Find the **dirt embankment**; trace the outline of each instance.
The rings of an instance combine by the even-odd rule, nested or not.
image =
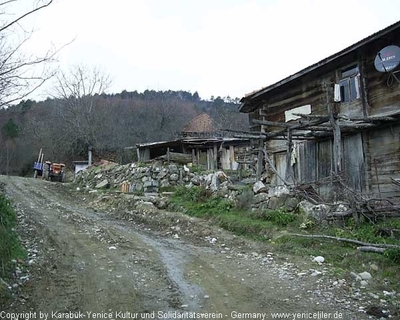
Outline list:
[[[315,313],[341,314],[343,319],[368,319],[365,310],[370,301],[365,301],[343,281],[330,277],[329,265],[319,265],[306,256],[302,259],[279,255],[260,245],[253,244],[196,219],[188,218],[176,213],[169,215],[171,223],[170,230],[152,231],[143,219],[129,221],[118,219],[121,213],[110,212],[106,209],[94,210],[86,207],[82,196],[70,195],[68,185],[14,177],[0,177],[0,181],[6,183],[6,192],[15,203],[21,226],[21,235],[29,251],[29,272],[22,281],[18,276],[12,292],[19,292],[19,296],[0,309],[10,312],[30,311],[48,313],[54,312],[90,312],[111,313],[113,319],[118,318],[124,313],[161,316],[165,312],[196,312],[203,313],[218,312],[226,319],[239,318],[238,313],[260,313],[271,319],[271,312]],[[180,218],[191,227],[190,232],[180,232]],[[162,317],[167,320],[174,318],[174,313]],[[86,313],[84,318],[94,318]]]

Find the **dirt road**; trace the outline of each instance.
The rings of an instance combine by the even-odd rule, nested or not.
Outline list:
[[[76,312],[75,318],[95,319],[94,315],[86,312],[96,312],[100,318],[146,318],[173,319],[183,316],[195,318],[214,316],[225,319],[238,319],[242,318],[271,319],[274,312],[319,313],[321,320],[324,314],[343,319],[368,319],[367,315],[359,311],[356,303],[341,295],[343,288],[333,288],[331,280],[326,274],[327,268],[314,263],[310,272],[310,258],[306,256],[303,261],[292,262],[272,252],[250,252],[243,248],[229,247],[221,243],[214,245],[205,241],[203,246],[191,241],[166,237],[126,221],[118,220],[106,212],[96,212],[85,207],[77,198],[73,198],[66,193],[67,186],[38,180],[14,177],[8,178],[1,175],[0,182],[6,184],[6,192],[15,204],[23,230],[21,236],[30,247],[30,277],[21,288],[20,298],[1,309],[11,312],[29,311],[46,313],[54,318]]]

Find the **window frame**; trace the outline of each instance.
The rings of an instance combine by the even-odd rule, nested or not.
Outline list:
[[[360,69],[358,63],[355,63],[350,65],[339,70],[339,79],[338,83],[340,90],[340,103],[350,103],[357,100],[361,99],[361,87],[360,82],[361,78]]]

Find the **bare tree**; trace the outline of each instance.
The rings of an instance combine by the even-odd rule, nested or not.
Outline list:
[[[13,102],[22,99],[40,87],[46,81],[55,74],[46,68],[46,62],[52,61],[57,51],[55,50],[49,50],[43,56],[39,57],[28,55],[22,53],[24,45],[28,42],[32,33],[27,33],[20,25],[21,20],[49,6],[54,0],[43,1],[45,0],[35,1],[32,9],[15,17],[9,13],[12,9],[12,4],[19,1],[13,0],[4,1],[0,1],[0,108],[8,105]],[[9,40],[9,38],[19,32],[20,30],[24,35],[23,39],[16,44]],[[8,19],[11,15],[12,19]]]
[[[105,104],[102,94],[110,87],[111,83],[109,76],[96,68],[87,68],[80,66],[76,66],[68,72],[60,72],[56,77],[56,81],[54,98],[58,101],[56,109],[58,113],[57,117],[62,119],[64,128],[64,143],[69,141],[70,154],[81,153],[89,148],[100,148],[104,146],[100,143],[104,140],[104,135],[107,129],[106,127],[107,119],[111,111]]]

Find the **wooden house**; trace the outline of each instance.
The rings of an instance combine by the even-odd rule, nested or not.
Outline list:
[[[239,166],[238,157],[242,151],[246,152],[246,149],[250,148],[250,143],[248,138],[237,138],[222,130],[220,127],[208,114],[204,113],[191,120],[183,129],[180,133],[178,138],[174,140],[136,144],[137,150],[138,161],[146,161],[159,158],[185,163],[191,163],[208,170],[216,170],[220,169],[227,170],[237,170]]]
[[[249,114],[251,134],[259,138],[260,144],[259,159],[265,161],[265,170],[262,175],[271,185],[294,184],[311,184],[323,195],[328,196],[332,190],[332,177],[341,177],[352,189],[363,193],[389,197],[400,195],[400,187],[391,182],[400,177],[400,67],[398,67],[400,59],[400,21],[390,26],[276,83],[247,95],[241,99],[240,111]]]

